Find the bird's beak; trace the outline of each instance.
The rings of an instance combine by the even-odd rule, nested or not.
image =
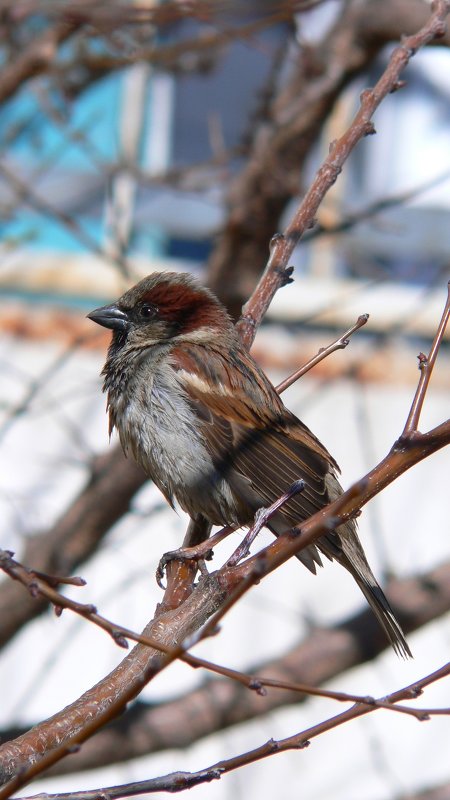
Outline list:
[[[98,308],[87,314],[87,317],[100,325],[113,330],[123,331],[127,329],[129,323],[129,319],[126,313],[120,309],[117,305],[111,304]]]

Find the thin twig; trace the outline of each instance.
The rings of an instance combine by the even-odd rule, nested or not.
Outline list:
[[[360,223],[372,218],[381,212],[391,208],[404,205],[414,199],[445,181],[450,177],[450,169],[445,171],[431,178],[412,188],[389,195],[385,196],[362,209],[348,214],[335,224],[330,224],[318,223],[314,228],[305,234],[305,240],[311,241],[313,239],[324,236],[335,236],[339,234],[347,232]]]
[[[430,431],[423,434],[414,429],[408,436],[402,434],[385,458],[363,478],[354,484],[334,501],[304,522],[279,536],[277,540],[243,563],[228,575],[234,581],[247,576],[247,567],[252,573],[258,558],[262,559],[265,575],[267,570],[271,571],[284,562],[287,551],[291,557],[313,543],[330,528],[334,529],[357,514],[364,505],[397,477],[426,456],[450,443],[450,419]],[[431,374],[449,317],[450,291],[443,312],[428,358],[424,358],[431,367],[427,375]],[[422,405],[429,382],[429,376],[426,382],[421,373],[418,385],[405,428],[411,419],[415,420]]]
[[[0,173],[16,193],[19,198],[25,200],[39,213],[56,220],[67,230],[85,247],[92,253],[107,261],[119,269],[124,277],[129,277],[129,263],[121,256],[113,257],[103,250],[92,236],[82,226],[77,219],[60,208],[53,205],[32,187],[19,177],[4,163],[0,163]]]
[[[236,325],[236,329],[245,347],[250,348],[254,340],[257,329],[263,318],[274,296],[278,290],[292,282],[293,267],[282,265],[276,261],[277,245],[283,234],[275,234],[271,241],[270,250],[270,256],[265,270],[252,295],[242,309],[242,314]]]
[[[285,269],[301,236],[314,225],[316,213],[325,195],[337,179],[348,157],[358,142],[363,138],[376,132],[371,119],[383,99],[390,93],[400,88],[399,76],[417,50],[437,37],[443,36],[446,29],[445,21],[450,8],[449,0],[435,0],[432,4],[432,13],[424,26],[415,34],[404,38],[401,44],[396,47],[392,53],[387,66],[374,88],[363,91],[360,97],[360,107],[347,130],[341,137],[331,143],[329,155],[319,169],[311,185],[285,231],[274,243],[271,259],[274,268]]]
[[[291,499],[300,492],[304,491],[306,484],[301,478],[292,484],[283,495],[276,500],[268,507],[259,509],[255,515],[254,522],[243,540],[230,557],[227,562],[227,567],[233,567],[249,554],[251,545],[263,527],[265,527],[273,515]]]
[[[55,376],[67,363],[77,349],[82,346],[89,337],[78,337],[67,346],[62,352],[58,354],[47,368],[36,379],[32,379],[29,384],[24,398],[16,405],[9,409],[6,417],[0,427],[0,442],[5,435],[9,430],[14,421],[23,416],[29,409],[38,394]]]
[[[173,657],[140,650],[139,644],[128,659],[84,697],[49,721],[42,723],[21,740],[20,746],[15,743],[15,758],[8,761],[9,769],[15,772],[16,777],[4,785],[0,793],[0,800],[67,754],[117,714]],[[312,222],[313,214],[328,188],[332,185],[349,153],[360,138],[373,132],[369,118],[388,91],[396,88],[399,73],[416,49],[442,33],[449,3],[438,0],[427,23],[415,36],[406,38],[401,46],[394,51],[387,68],[374,90],[363,94],[360,109],[345,136],[332,145],[330,155],[316,177],[304,204],[280,241],[275,241],[271,261],[271,271],[274,276],[278,272],[286,278],[286,266],[292,247],[306,227]],[[305,523],[300,542],[305,545],[318,538],[326,528],[335,524],[335,518],[345,519],[356,512],[359,507],[408,468],[450,440],[450,423],[444,423],[428,433],[420,435],[420,449],[413,441],[411,447],[393,452],[367,476],[317,517]],[[147,628],[171,638],[172,642],[183,641],[221,606],[230,592],[254,569],[249,558],[244,564],[218,573],[202,580],[176,614],[159,615]],[[215,774],[250,762],[276,751],[305,746],[311,737],[373,709],[358,705],[343,714],[287,740],[272,743],[213,767]],[[259,566],[265,575],[300,549],[298,536],[292,539],[284,535],[259,555]],[[394,702],[403,698],[396,693],[388,698]],[[6,744],[0,750],[5,758],[9,752]],[[74,714],[78,715],[78,725],[74,731]],[[183,649],[180,645],[173,650],[174,656]],[[39,754],[35,748],[39,739]]]
[[[416,392],[400,441],[402,441],[417,432],[420,416],[430,379],[441,343],[450,315],[450,280],[448,286],[447,301],[436,333],[428,357],[424,356],[421,352],[419,358],[420,380]]]
[[[369,314],[364,314],[359,316],[355,324],[350,328],[340,337],[326,347],[320,349],[318,353],[302,366],[276,386],[276,390],[280,394],[292,385],[296,381],[314,367],[321,361],[337,350],[346,348],[349,343],[350,336],[366,324],[369,318]]]
[[[357,703],[350,709],[292,736],[279,740],[271,740],[259,747],[247,752],[216,763],[207,768],[195,773],[174,773],[154,779],[88,791],[52,795],[45,793],[45,800],[98,800],[99,796],[110,798],[120,798],[159,791],[175,792],[218,778],[231,771],[270,756],[293,749],[304,749],[312,739],[345,723],[380,709],[391,709],[400,700],[416,696],[428,686],[450,674],[450,662],[433,673],[387,696],[375,700],[373,704]],[[435,713],[449,714],[450,709],[425,709],[424,713],[414,714],[420,721],[424,721]],[[42,794],[17,799],[20,800],[41,800]],[[412,711],[403,706],[402,711]]]

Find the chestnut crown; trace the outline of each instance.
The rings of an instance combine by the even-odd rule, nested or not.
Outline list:
[[[201,285],[188,273],[156,272],[146,277],[126,292],[113,304],[104,306],[89,313],[87,317],[103,326],[113,330],[116,338],[123,344],[130,336],[135,343],[147,343],[170,339],[177,336],[190,334],[202,329],[225,331],[234,330],[234,326],[225,308],[211,291]]]

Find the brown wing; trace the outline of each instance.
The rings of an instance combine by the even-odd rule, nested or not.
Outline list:
[[[270,527],[277,534],[304,520],[324,506],[329,500],[325,479],[330,470],[334,473],[338,468],[332,457],[305,425],[285,408],[273,387],[248,354],[238,349],[231,354],[232,370],[218,351],[212,365],[210,351],[206,362],[199,347],[185,345],[175,351],[176,363],[193,407],[202,423],[202,431],[217,470],[227,479],[235,493],[249,510],[248,522],[259,507],[269,505],[282,495],[293,482],[302,477],[306,485],[303,492],[292,499],[271,520]],[[316,548],[310,548],[303,558],[308,567],[314,569],[314,562],[321,563]]]
[[[303,520],[340,494],[341,488],[336,477],[337,465],[328,452],[303,423],[285,409],[275,390],[250,356],[237,345],[225,362],[221,352],[208,348],[208,360],[204,358],[202,347],[186,344],[174,350],[174,364],[182,374],[185,390],[203,426],[203,433],[218,471],[225,476],[249,513],[248,523],[258,507],[272,503],[299,477],[306,481],[306,489],[287,503],[269,525],[276,534]],[[319,540],[319,548],[328,558],[335,559],[351,573],[363,592],[397,653],[407,657],[412,654],[387,600],[373,575],[358,538],[355,521],[349,521]],[[297,555],[310,570],[315,572],[316,563],[322,564],[316,546],[310,546]]]

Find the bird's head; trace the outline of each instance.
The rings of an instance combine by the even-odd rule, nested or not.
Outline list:
[[[233,325],[225,309],[213,293],[201,285],[187,273],[157,272],[148,276],[126,292],[115,302],[92,311],[87,315],[90,320],[113,330],[113,344],[117,347],[122,347],[125,343],[133,348],[143,347],[181,337],[199,341],[210,335],[224,333],[233,329]]]

